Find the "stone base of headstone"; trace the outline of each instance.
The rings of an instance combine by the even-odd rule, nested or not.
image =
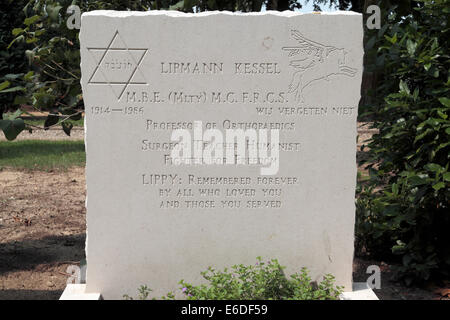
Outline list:
[[[366,282],[355,282],[352,286],[353,291],[345,292],[342,293],[340,297],[341,300],[379,300],[377,296],[372,289],[368,286]]]
[[[60,298],[60,300],[101,300],[102,298],[100,293],[85,293],[86,284],[68,284]],[[378,298],[371,288],[364,282],[357,282],[353,284],[353,291],[349,292],[343,292],[340,297],[341,300],[379,300]]]
[[[86,286],[86,284],[67,284],[67,285],[61,296],[59,300],[102,300],[101,294],[99,293],[87,293],[85,292]]]

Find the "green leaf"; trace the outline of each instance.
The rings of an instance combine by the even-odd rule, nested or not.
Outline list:
[[[9,87],[10,83],[9,81],[5,81],[1,83],[0,86],[0,92],[6,88]]]
[[[392,185],[392,191],[394,195],[397,195],[398,193],[399,187],[398,189],[398,184],[394,183]]]
[[[46,10],[51,20],[56,21],[58,21],[59,13],[59,12],[62,8],[62,6],[58,4],[56,5],[48,5],[46,6]]]
[[[417,45],[418,44],[414,42],[409,39],[407,41],[407,50],[410,56],[413,56],[416,50]]]
[[[442,111],[438,110],[437,112],[440,117],[445,120],[446,119],[448,118],[448,115],[443,113]]]
[[[20,74],[8,74],[3,77],[4,79],[9,80],[15,80],[21,77],[24,74],[18,73]]]
[[[29,26],[34,23],[38,21],[40,18],[40,16],[38,15],[34,15],[34,16],[27,18],[24,20],[24,24],[27,26]]]
[[[33,104],[36,108],[41,109],[48,109],[53,107],[55,103],[55,96],[49,93],[45,92],[37,92],[33,94]]]
[[[397,34],[393,34],[395,35],[392,37],[388,37],[390,36],[385,35],[385,37],[390,43],[395,44],[397,41]]]
[[[182,9],[184,6],[184,0],[182,0],[173,5],[169,7],[169,10],[173,10]]]
[[[38,41],[39,40],[35,37],[31,37],[33,38],[27,38],[26,41],[27,44],[34,43]]]
[[[440,173],[443,169],[440,165],[434,163],[430,163],[424,166],[424,168],[428,170],[436,173]]]
[[[437,68],[435,68],[433,73],[433,77],[438,78],[439,76],[439,69]]]
[[[54,125],[58,123],[59,122],[59,118],[58,116],[53,114],[49,114],[47,118],[44,123],[44,129],[47,130],[49,129],[49,127]]]
[[[46,32],[46,30],[44,29],[39,29],[41,30],[36,30],[35,33],[36,36],[40,36]]]
[[[445,183],[444,182],[440,182],[436,184],[434,186],[433,184],[433,189],[437,190],[436,191],[440,190],[440,189],[445,187]]]
[[[15,86],[17,87],[10,88],[0,91],[0,93],[7,93],[21,91],[26,91],[26,88],[25,88],[21,86]]]
[[[414,188],[414,186],[422,185],[427,183],[427,180],[417,175],[416,175],[409,177],[409,180]]]
[[[447,172],[443,174],[443,179],[446,181],[450,181],[450,172]]]
[[[31,81],[34,74],[34,73],[33,71],[29,71],[25,76],[24,74],[24,80],[27,81]]]
[[[422,139],[429,134],[435,131],[432,130],[434,129],[427,128],[429,129],[427,129],[422,133],[416,136],[415,140],[414,141],[415,144],[416,142]]]
[[[419,88],[415,88],[413,93],[413,97],[414,101],[418,101],[417,100],[419,96]]]
[[[441,97],[440,99],[439,97],[439,100],[441,103],[443,105],[450,108],[450,99],[445,97]]]
[[[71,123],[66,122],[62,122],[62,127],[64,132],[69,136],[70,136],[71,130],[73,128],[73,124]]]
[[[2,129],[6,138],[6,139],[10,141],[15,139],[25,128],[25,124],[23,120],[23,119],[18,118],[20,119],[8,120],[0,120],[0,123],[4,122],[2,123],[4,124],[0,124],[0,126]]]
[[[14,28],[12,31],[12,35],[15,36],[16,36],[24,32],[25,31],[21,28]]]
[[[393,245],[391,249],[393,254],[400,254],[404,253],[405,247],[404,249],[404,245]]]
[[[407,84],[402,79],[399,84],[399,86],[400,92],[404,92],[408,94],[409,96],[410,92],[410,91]]]
[[[4,131],[8,128],[11,123],[11,121],[9,120],[1,120],[0,118],[0,130]]]
[[[443,143],[439,144],[439,146],[433,151],[436,153],[442,149],[450,145],[450,142],[445,142],[447,143]]]

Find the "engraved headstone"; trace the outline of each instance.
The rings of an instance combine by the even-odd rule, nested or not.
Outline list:
[[[253,264],[257,255],[266,259],[277,258],[290,274],[305,266],[317,280],[326,273],[333,273],[339,285],[351,290],[354,237],[354,201],[356,177],[356,121],[362,71],[363,41],[362,15],[350,12],[327,14],[302,14],[293,12],[245,14],[220,13],[184,14],[176,12],[129,12],[95,11],[83,14],[81,30],[82,85],[86,116],[87,182],[87,292],[100,292],[106,299],[121,298],[123,294],[134,294],[140,285],[149,285],[154,296],[160,296],[178,288],[178,280],[200,283],[200,272],[211,266],[221,268],[235,264]]]

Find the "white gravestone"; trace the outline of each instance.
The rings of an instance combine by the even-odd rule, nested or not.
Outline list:
[[[187,14],[159,11],[133,12],[95,11],[83,14],[81,32],[82,85],[86,116],[87,182],[87,292],[100,292],[105,299],[122,298],[123,294],[135,295],[140,285],[148,285],[156,298],[178,288],[178,280],[201,283],[200,272],[211,266],[219,269],[236,264],[254,264],[258,255],[268,260],[276,257],[290,275],[306,266],[317,281],[328,272],[336,277],[337,284],[351,290],[354,243],[356,122],[362,72],[363,46],[362,15],[350,12],[311,14],[269,12],[247,14],[217,13]]]

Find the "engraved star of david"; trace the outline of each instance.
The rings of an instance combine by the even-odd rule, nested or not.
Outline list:
[[[88,81],[88,84],[108,85],[118,100],[120,100],[127,87],[131,84],[147,84],[143,73],[139,68],[148,50],[144,48],[128,48],[125,42],[120,35],[117,30],[106,48],[88,47],[88,51],[97,64],[93,72]]]

